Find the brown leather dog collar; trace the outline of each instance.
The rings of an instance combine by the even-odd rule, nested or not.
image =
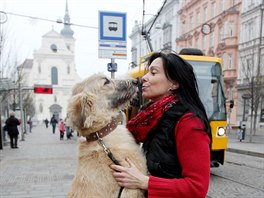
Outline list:
[[[102,138],[104,137],[110,133],[114,130],[115,130],[118,124],[116,119],[113,118],[111,122],[111,123],[108,124],[100,130],[97,131],[90,134],[91,135],[86,136],[86,140],[89,142],[99,140],[97,139]]]

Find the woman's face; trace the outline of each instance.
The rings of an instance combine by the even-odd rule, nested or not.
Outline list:
[[[168,80],[165,74],[165,72],[163,66],[163,62],[161,58],[156,58],[151,64],[148,69],[148,73],[143,76],[142,79],[143,84],[142,85],[142,94],[144,98],[149,99],[155,101],[160,99],[166,95],[170,94],[169,88],[173,88],[173,83]]]

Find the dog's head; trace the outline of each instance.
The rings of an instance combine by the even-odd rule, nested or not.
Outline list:
[[[128,106],[130,102],[135,96],[137,91],[136,80],[132,79],[124,79],[120,80],[114,79],[110,79],[102,74],[95,74],[79,83],[78,83],[73,87],[72,96],[69,100],[67,112],[69,117],[71,127],[78,130],[81,136],[86,136],[93,132],[98,131],[111,121],[112,117],[116,117],[120,109]]]

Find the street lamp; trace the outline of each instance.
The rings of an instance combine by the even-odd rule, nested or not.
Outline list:
[[[0,63],[1,67],[0,74],[0,80],[3,76],[3,70],[1,61],[1,57],[2,43],[2,37],[1,24],[4,24],[7,20],[7,14],[4,12],[0,11]],[[0,108],[0,150],[4,149],[3,148],[3,141],[4,137],[2,129],[2,103],[1,101]],[[1,100],[1,96],[0,98]]]

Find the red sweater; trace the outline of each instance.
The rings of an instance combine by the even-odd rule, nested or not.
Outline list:
[[[181,118],[176,126],[175,130],[176,144],[178,157],[182,168],[182,174],[183,178],[177,179],[169,179],[161,178],[150,176],[148,187],[148,198],[204,198],[206,195],[208,190],[210,178],[210,150],[209,148],[210,140],[207,134],[201,131],[204,127],[202,122],[198,117],[193,117],[191,113],[188,113]]]

